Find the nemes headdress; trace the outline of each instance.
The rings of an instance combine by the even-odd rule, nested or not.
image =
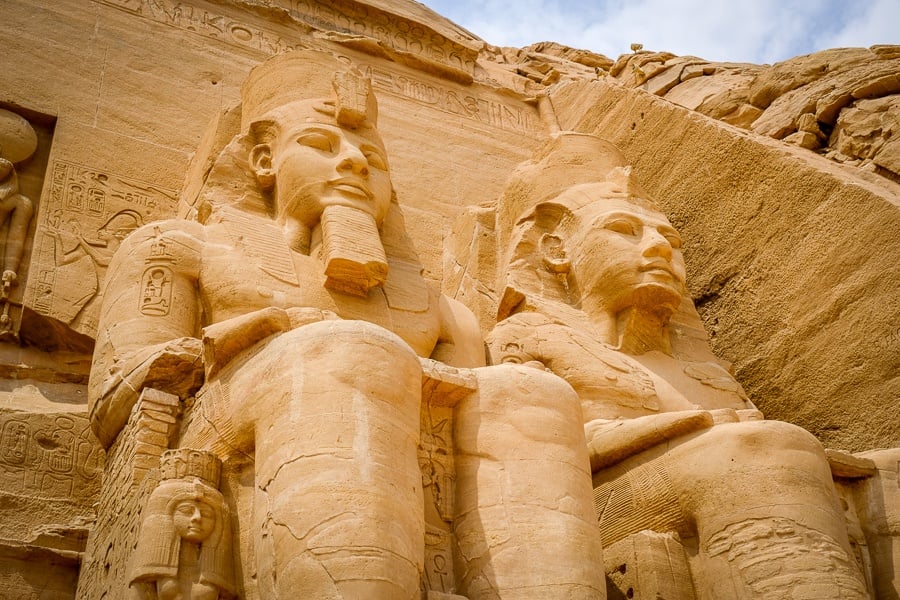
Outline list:
[[[536,151],[532,159],[519,165],[509,179],[497,207],[498,254],[502,258],[499,264],[499,288],[502,292],[498,308],[498,318],[505,318],[525,299],[524,290],[535,286],[546,291],[552,287],[531,279],[544,276],[535,265],[537,246],[542,235],[577,225],[579,210],[605,200],[623,198],[656,209],[653,203],[639,186],[623,155],[615,145],[595,135],[572,132],[558,132]]]
[[[317,112],[328,117],[342,127],[354,129],[368,125],[373,127],[377,125],[377,103],[370,81],[357,70],[330,54],[308,50],[301,50],[275,56],[254,68],[242,87],[242,130],[247,131],[253,123],[285,105],[305,101],[319,101],[313,106]]]
[[[221,114],[207,136],[209,144],[199,150],[188,173],[182,196],[181,216],[190,216],[193,212],[201,222],[206,222],[217,207],[231,206],[250,213],[269,215],[272,208],[262,195],[245,159],[255,143],[270,142],[277,133],[280,123],[287,117],[295,118],[299,108],[307,121],[318,121],[351,129],[375,128],[378,114],[377,102],[369,79],[347,63],[328,53],[310,50],[296,50],[272,57],[254,68],[242,87],[242,104]]]
[[[638,185],[623,155],[614,144],[595,135],[567,131],[556,133],[536,151],[531,159],[519,165],[509,179],[498,205],[498,230],[502,232],[512,231],[517,223],[533,212],[536,207],[545,202],[551,201],[565,190],[587,183],[603,183],[608,197],[647,198],[647,194]],[[582,206],[570,206],[573,211]]]

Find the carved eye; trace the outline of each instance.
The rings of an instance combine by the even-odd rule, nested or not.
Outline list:
[[[615,219],[605,223],[604,228],[611,231],[625,235],[631,236],[636,235],[636,229],[633,223],[624,219]]]
[[[300,145],[328,152],[333,152],[333,146],[332,139],[323,133],[319,132],[305,132],[298,137],[297,142]]]
[[[660,234],[664,236],[673,249],[681,249],[683,241],[678,233],[670,230],[664,229],[660,229]]]
[[[383,170],[387,170],[387,163],[383,155],[378,151],[372,148],[365,147],[361,149],[370,166],[376,169]]]

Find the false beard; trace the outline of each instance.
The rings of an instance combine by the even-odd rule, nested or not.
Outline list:
[[[325,287],[340,292],[363,297],[367,296],[370,289],[384,284],[388,274],[388,267],[386,255],[375,219],[372,215],[357,209],[339,205],[332,205],[324,208],[321,218],[322,246],[322,257],[325,267],[326,282]]]

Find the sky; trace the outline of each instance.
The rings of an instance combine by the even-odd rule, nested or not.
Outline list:
[[[867,47],[877,44],[900,44],[900,0],[418,0],[492,45],[522,47],[541,41],[555,41],[569,46],[598,52],[612,59],[629,52],[632,43],[642,43],[645,50],[668,51],[678,55],[691,55],[715,62],[773,63],[820,50],[839,47]]]

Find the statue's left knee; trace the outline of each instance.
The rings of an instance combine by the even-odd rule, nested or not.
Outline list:
[[[824,451],[819,441],[807,431],[795,425],[780,421],[769,421],[763,420],[724,424],[712,428],[709,433],[717,438],[714,443],[722,447],[732,448],[744,456],[749,456],[761,454],[780,454],[784,452],[811,452],[815,454],[824,456]]]

